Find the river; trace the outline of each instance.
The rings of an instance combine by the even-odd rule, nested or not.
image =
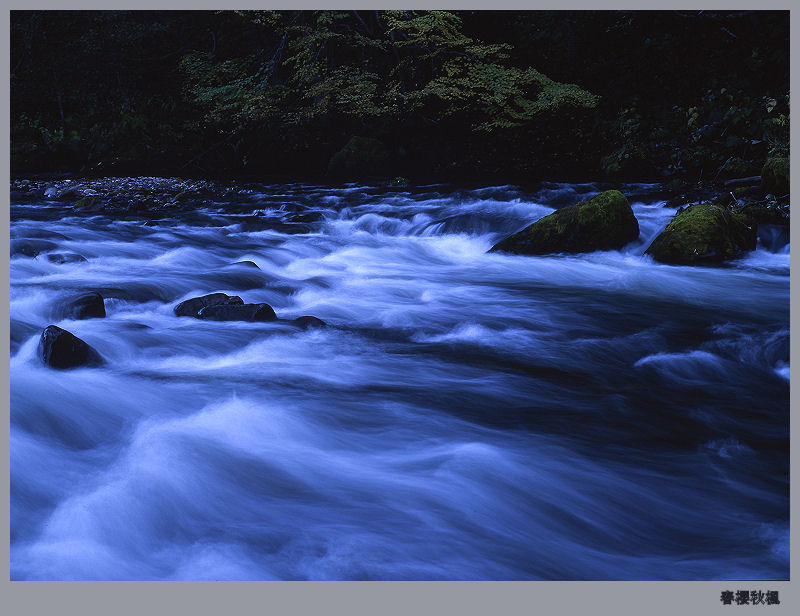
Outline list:
[[[673,215],[654,185],[621,185],[640,223],[640,239],[619,251],[535,257],[486,253],[495,242],[546,214],[599,192],[598,184],[550,184],[525,192],[511,186],[464,190],[443,186],[391,189],[363,186],[249,185],[184,214],[147,220],[76,214],[55,200],[11,200],[11,237],[51,240],[54,252],[81,254],[87,261],[62,263],[19,255],[11,257],[11,578],[17,580],[442,580],[622,580],[789,579],[789,245],[774,241],[723,267],[668,266],[642,254]],[[177,301],[216,291],[271,305],[281,319],[313,314],[329,326],[305,331],[286,323],[208,322],[172,314]],[[41,330],[52,322],[97,348],[106,365],[62,371],[43,366],[36,351]],[[104,295],[107,317],[83,320],[57,319],[57,302],[88,289]]]

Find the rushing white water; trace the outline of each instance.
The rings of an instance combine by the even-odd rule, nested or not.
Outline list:
[[[20,579],[788,579],[789,246],[767,246],[724,268],[657,265],[642,253],[676,211],[646,197],[656,187],[626,186],[641,229],[639,240],[619,251],[533,257],[486,253],[495,241],[558,208],[600,191],[596,185],[548,185],[529,195],[509,186],[458,192],[434,186],[406,193],[362,187],[257,186],[187,216],[151,221],[77,217],[53,202],[12,203],[11,238],[44,238],[88,260],[55,265],[44,257],[11,257],[11,576]],[[330,327],[303,331],[286,323],[211,322],[173,316],[173,306],[182,299],[217,291],[272,305],[280,318],[316,315]],[[92,344],[107,361],[103,367],[59,371],[44,366],[36,356],[39,333],[54,323]],[[87,289],[105,296],[106,319],[58,319],[57,302]]]

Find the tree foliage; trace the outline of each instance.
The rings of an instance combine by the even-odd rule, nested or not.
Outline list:
[[[744,170],[768,154],[788,149],[788,12],[640,11],[293,11],[250,10],[246,11],[13,11],[11,22],[11,92],[12,164],[17,169],[169,169],[183,173],[241,172],[286,173],[300,177],[324,173],[330,158],[356,135],[382,140],[391,151],[397,175],[487,176],[598,174],[645,176],[659,172],[692,175]]]
[[[226,60],[205,52],[185,56],[180,63],[193,101],[205,109],[208,121],[218,122],[223,118],[244,124],[251,120],[302,124],[321,117],[339,116],[365,123],[381,120],[398,122],[415,114],[431,124],[447,120],[469,125],[474,130],[517,127],[534,120],[539,113],[571,107],[594,107],[598,97],[574,85],[557,83],[531,67],[520,68],[509,63],[510,44],[486,44],[464,35],[459,15],[445,11],[389,11],[374,18],[371,27],[357,11],[344,12],[324,11],[294,14],[258,11],[238,13],[242,18],[265,29],[265,39],[273,41],[274,49],[244,57]]]

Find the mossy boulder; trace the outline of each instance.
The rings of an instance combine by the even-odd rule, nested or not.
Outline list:
[[[522,254],[577,253],[617,249],[637,239],[639,234],[639,225],[625,196],[617,190],[609,190],[581,203],[560,209],[530,225],[521,231],[501,241],[492,248],[490,252],[501,251]]]
[[[98,198],[92,195],[88,195],[82,197],[71,205],[73,209],[79,211],[92,212],[99,211],[103,205]]]
[[[756,244],[756,227],[742,212],[732,211],[722,206],[707,203],[691,205],[679,213],[655,239],[645,252],[659,262],[673,264],[690,264],[717,263],[738,257],[745,251],[754,249]]]
[[[790,166],[788,157],[772,157],[767,159],[761,173],[761,187],[764,192],[779,196],[788,194],[790,189]]]
[[[352,180],[361,179],[366,177],[383,176],[387,175],[390,159],[390,152],[383,142],[374,138],[357,136],[353,136],[342,149],[338,151],[331,157],[328,167],[328,175],[334,178],[345,180]]]

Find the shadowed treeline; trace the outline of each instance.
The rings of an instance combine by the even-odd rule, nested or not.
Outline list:
[[[408,176],[413,180],[508,181],[581,178],[646,179],[669,177],[692,181],[758,175],[768,153],[784,155],[788,151],[789,12],[727,11],[244,11],[12,11],[11,16],[11,101],[12,171],[25,172],[232,174],[298,179]]]

